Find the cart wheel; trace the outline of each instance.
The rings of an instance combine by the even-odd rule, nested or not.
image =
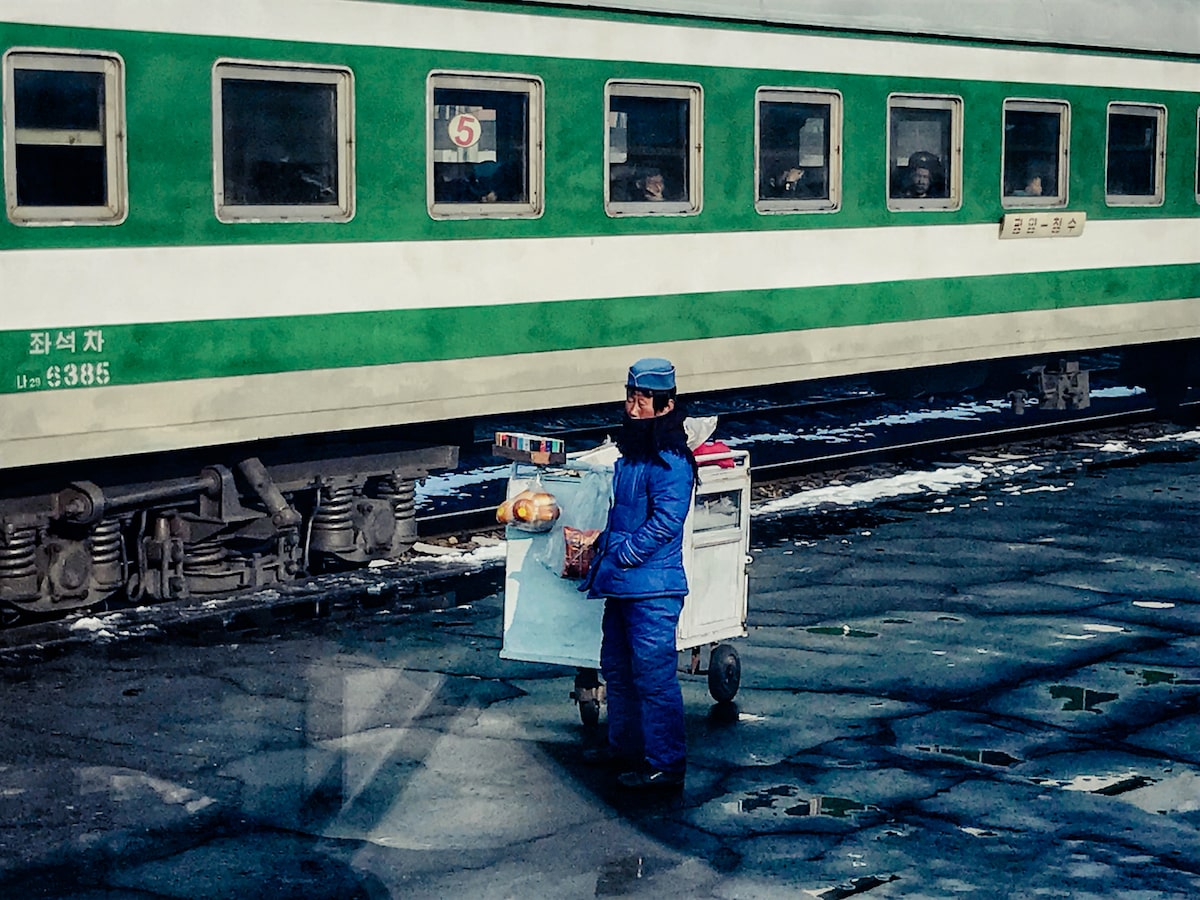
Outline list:
[[[580,700],[578,704],[580,718],[583,725],[589,727],[593,727],[597,725],[599,721],[600,711],[600,704],[598,699],[590,699],[586,700]]]
[[[601,700],[603,695],[603,689],[596,670],[579,668],[575,677],[574,686],[571,696],[577,703],[582,724],[588,727],[592,727],[598,724],[599,720]]]
[[[708,672],[708,682],[710,694],[719,703],[731,701],[736,694],[740,685],[740,662],[736,649],[726,644],[719,644],[711,651]]]

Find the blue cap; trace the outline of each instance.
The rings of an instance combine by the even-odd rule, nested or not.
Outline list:
[[[675,368],[670,361],[660,358],[645,358],[634,363],[629,369],[627,387],[636,388],[640,390],[662,392],[671,391],[676,388],[675,375]]]

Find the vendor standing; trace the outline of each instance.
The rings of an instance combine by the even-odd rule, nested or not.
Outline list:
[[[617,779],[622,786],[633,789],[678,788],[684,783],[686,760],[683,706],[677,671],[676,629],[688,588],[682,554],[684,524],[690,508],[698,469],[689,448],[677,399],[674,366],[666,359],[652,358],[637,361],[629,370],[623,419],[617,443],[621,456],[615,464],[612,507],[586,587],[589,597],[605,599],[600,662],[606,685],[608,716],[608,747],[591,755],[625,769]]]

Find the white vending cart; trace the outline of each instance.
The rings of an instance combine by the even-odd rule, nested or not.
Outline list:
[[[513,462],[507,490],[509,500],[528,490],[553,495],[561,512],[549,530],[534,533],[511,525],[506,530],[507,543],[503,641],[500,656],[505,659],[558,664],[577,667],[574,697],[585,725],[597,722],[604,690],[598,678],[603,601],[588,598],[578,589],[582,579],[563,575],[566,552],[564,528],[601,529],[605,524],[612,494],[612,464],[599,461],[594,452],[568,458],[558,466]],[[700,477],[691,511],[685,524],[683,558],[690,588],[677,629],[677,649],[692,651],[685,671],[702,675],[701,647],[710,646],[707,676],[710,693],[719,703],[733,700],[740,683],[740,661],[735,649],[721,641],[746,635],[748,581],[750,480],[748,452],[726,451],[698,456]]]

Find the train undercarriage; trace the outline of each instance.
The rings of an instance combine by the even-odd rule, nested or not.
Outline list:
[[[214,463],[196,468],[192,473],[129,481],[127,465],[104,481],[76,480],[44,492],[7,490],[0,500],[0,607],[8,618],[52,615],[85,608],[100,608],[112,601],[147,603],[220,595],[292,581],[311,573],[363,565],[374,560],[397,558],[410,549],[416,538],[416,482],[432,472],[456,467],[456,445],[394,449],[346,456],[301,458],[267,465],[257,456],[245,456],[230,464]],[[155,469],[142,469],[144,479]],[[50,483],[44,474],[35,480]]]
[[[871,374],[866,380],[873,390],[899,398],[968,393],[1005,397],[1018,413],[1034,407],[1044,411],[1080,410],[1090,406],[1091,374],[1097,370],[1107,370],[1128,385],[1142,388],[1157,408],[1168,411],[1178,406],[1191,389],[1200,388],[1200,341],[1185,340],[1126,347],[1118,347],[1050,356],[1038,356],[979,361]]]

